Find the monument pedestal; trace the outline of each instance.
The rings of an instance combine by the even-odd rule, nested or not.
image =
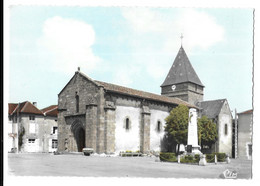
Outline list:
[[[200,146],[192,146],[192,153],[197,154],[202,154],[200,150]]]
[[[202,154],[200,150],[201,147],[198,145],[197,146],[187,145],[185,149],[188,155],[189,154]]]
[[[188,132],[187,147],[186,149],[187,153],[196,154],[202,154],[200,150],[200,146],[198,145],[198,141],[197,124],[197,113],[196,109],[192,108],[190,108],[189,113],[189,117]]]

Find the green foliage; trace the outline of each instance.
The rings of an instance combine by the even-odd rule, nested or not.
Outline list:
[[[217,162],[225,162],[226,160],[226,154],[224,153],[213,153],[211,154],[206,154],[206,160],[208,163],[212,163],[215,162],[215,154],[217,157]]]
[[[189,111],[188,107],[183,105],[179,105],[171,111],[169,116],[165,119],[166,123],[165,130],[166,134],[168,137],[173,139],[176,144],[187,144],[188,123],[189,117]]]
[[[200,159],[199,158],[197,155],[196,157],[191,155],[187,155],[183,157],[180,159],[181,164],[182,163],[198,163]]]
[[[198,137],[200,142],[201,140],[201,147],[202,145],[206,145],[210,146],[215,143],[218,137],[217,131],[217,127],[215,123],[210,119],[205,116],[204,116],[198,119],[198,130],[199,132]]]
[[[161,161],[176,162],[177,162],[177,158],[175,153],[170,153],[160,152],[160,156],[159,156]]]
[[[226,154],[224,153],[213,153],[217,155],[217,161],[220,162],[225,162],[226,160]]]
[[[193,158],[197,161],[195,162],[199,162],[200,160],[200,156],[201,155],[197,154],[193,156],[195,157]]]
[[[23,137],[25,133],[25,131],[24,127],[22,127],[19,133],[18,139],[18,143],[19,151],[20,149],[23,144]]]
[[[206,154],[206,160],[208,163],[212,163],[215,162],[215,154]]]

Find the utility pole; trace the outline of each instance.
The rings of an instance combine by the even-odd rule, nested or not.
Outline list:
[[[17,120],[17,152],[18,154],[20,149],[19,144],[19,134],[20,130],[19,121],[19,113],[20,103],[18,103],[18,106],[16,114]]]
[[[235,108],[235,137],[234,135],[235,139],[235,158],[234,156],[235,160],[237,158],[238,146],[238,127],[237,116],[237,112]]]

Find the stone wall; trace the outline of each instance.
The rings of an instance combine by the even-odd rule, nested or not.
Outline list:
[[[59,95],[58,102],[59,111],[58,118],[58,127],[59,132],[58,139],[58,151],[68,151],[70,152],[77,151],[77,137],[75,132],[73,132],[71,127],[74,120],[75,122],[79,116],[84,116],[85,122],[81,121],[83,124],[85,132],[85,146],[88,147],[93,148],[96,153],[117,153],[128,150],[135,151],[140,150],[145,153],[149,153],[152,150],[158,150],[160,146],[160,138],[164,136],[163,127],[165,123],[164,121],[171,109],[175,106],[155,101],[147,100],[137,97],[130,96],[107,91],[103,87],[96,84],[90,79],[77,72],[64,88]],[[158,135],[154,132],[156,123],[160,120],[162,124],[160,134]],[[129,129],[127,129],[126,124],[127,118],[129,121]],[[77,110],[77,99],[79,99],[79,104]],[[150,113],[151,108],[153,113]]]
[[[203,87],[199,85],[197,85],[193,83],[188,82],[186,83],[177,84],[174,86],[176,86],[175,90],[172,90],[172,85],[170,85],[162,87],[161,92],[162,95],[170,97],[176,97],[183,100],[188,102],[192,104],[196,103],[198,101],[203,101]]]
[[[77,137],[75,131],[72,131],[71,124],[78,119],[77,116],[84,116],[83,127],[85,134],[85,146],[91,148],[96,152],[104,151],[104,115],[101,110],[104,104],[100,102],[102,102],[102,95],[100,95],[100,88],[96,84],[86,77],[77,72],[76,72],[74,76],[59,94],[58,103],[59,112],[58,117],[59,133],[58,140],[59,142],[58,147],[58,151],[67,151],[71,152],[78,151],[77,146],[78,145],[76,141]],[[74,121],[68,122],[64,119],[70,117]],[[77,98],[78,100],[78,106],[77,103]]]

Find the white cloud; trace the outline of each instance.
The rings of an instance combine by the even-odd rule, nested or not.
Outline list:
[[[138,7],[140,8],[123,8],[122,10],[122,14],[124,18],[128,21],[128,23],[135,32],[143,33],[150,32],[159,32],[164,30],[165,25],[161,20],[161,14],[158,12],[157,11],[146,8]]]
[[[137,66],[128,65],[124,65],[126,66],[121,66],[117,67],[115,73],[113,75],[112,83],[113,83],[124,86],[130,86],[133,82],[136,77],[136,74],[140,73],[140,68],[135,67]]]
[[[85,71],[89,71],[94,69],[97,63],[101,61],[101,59],[93,53],[92,48],[91,48],[95,41],[95,32],[92,27],[92,26],[82,21],[77,20],[73,19],[67,19],[57,16],[56,17],[50,18],[45,21],[43,27],[43,34],[38,41],[38,45],[42,50],[46,49],[50,52],[50,56],[53,56],[52,64],[55,71],[59,70],[63,72],[70,73],[76,71],[79,65]]]
[[[204,12],[196,11],[192,9],[185,9],[181,14],[177,20],[176,19],[175,23],[179,29],[183,32],[185,38],[184,41],[187,46],[188,47],[192,49],[194,47],[200,47],[204,49],[205,49],[212,46],[217,43],[224,40],[224,28],[220,25],[218,25],[213,17],[209,15]]]
[[[133,63],[129,64],[133,66],[139,65],[139,67],[145,69],[148,74],[155,79],[164,78],[169,69],[169,61],[165,55],[172,56],[171,62],[172,62],[181,45],[180,34],[184,33],[183,45],[187,53],[190,53],[193,49],[198,47],[204,49],[206,49],[214,45],[219,42],[224,40],[224,29],[221,25],[217,24],[214,18],[203,11],[199,11],[192,9],[187,9],[179,10],[173,14],[172,12],[168,10],[164,11],[163,9],[135,8],[122,8],[122,14],[126,21],[131,37],[131,41],[129,41],[133,55]],[[125,73],[128,73],[127,69]],[[130,72],[128,76],[131,76]],[[123,75],[127,77],[127,74]]]

